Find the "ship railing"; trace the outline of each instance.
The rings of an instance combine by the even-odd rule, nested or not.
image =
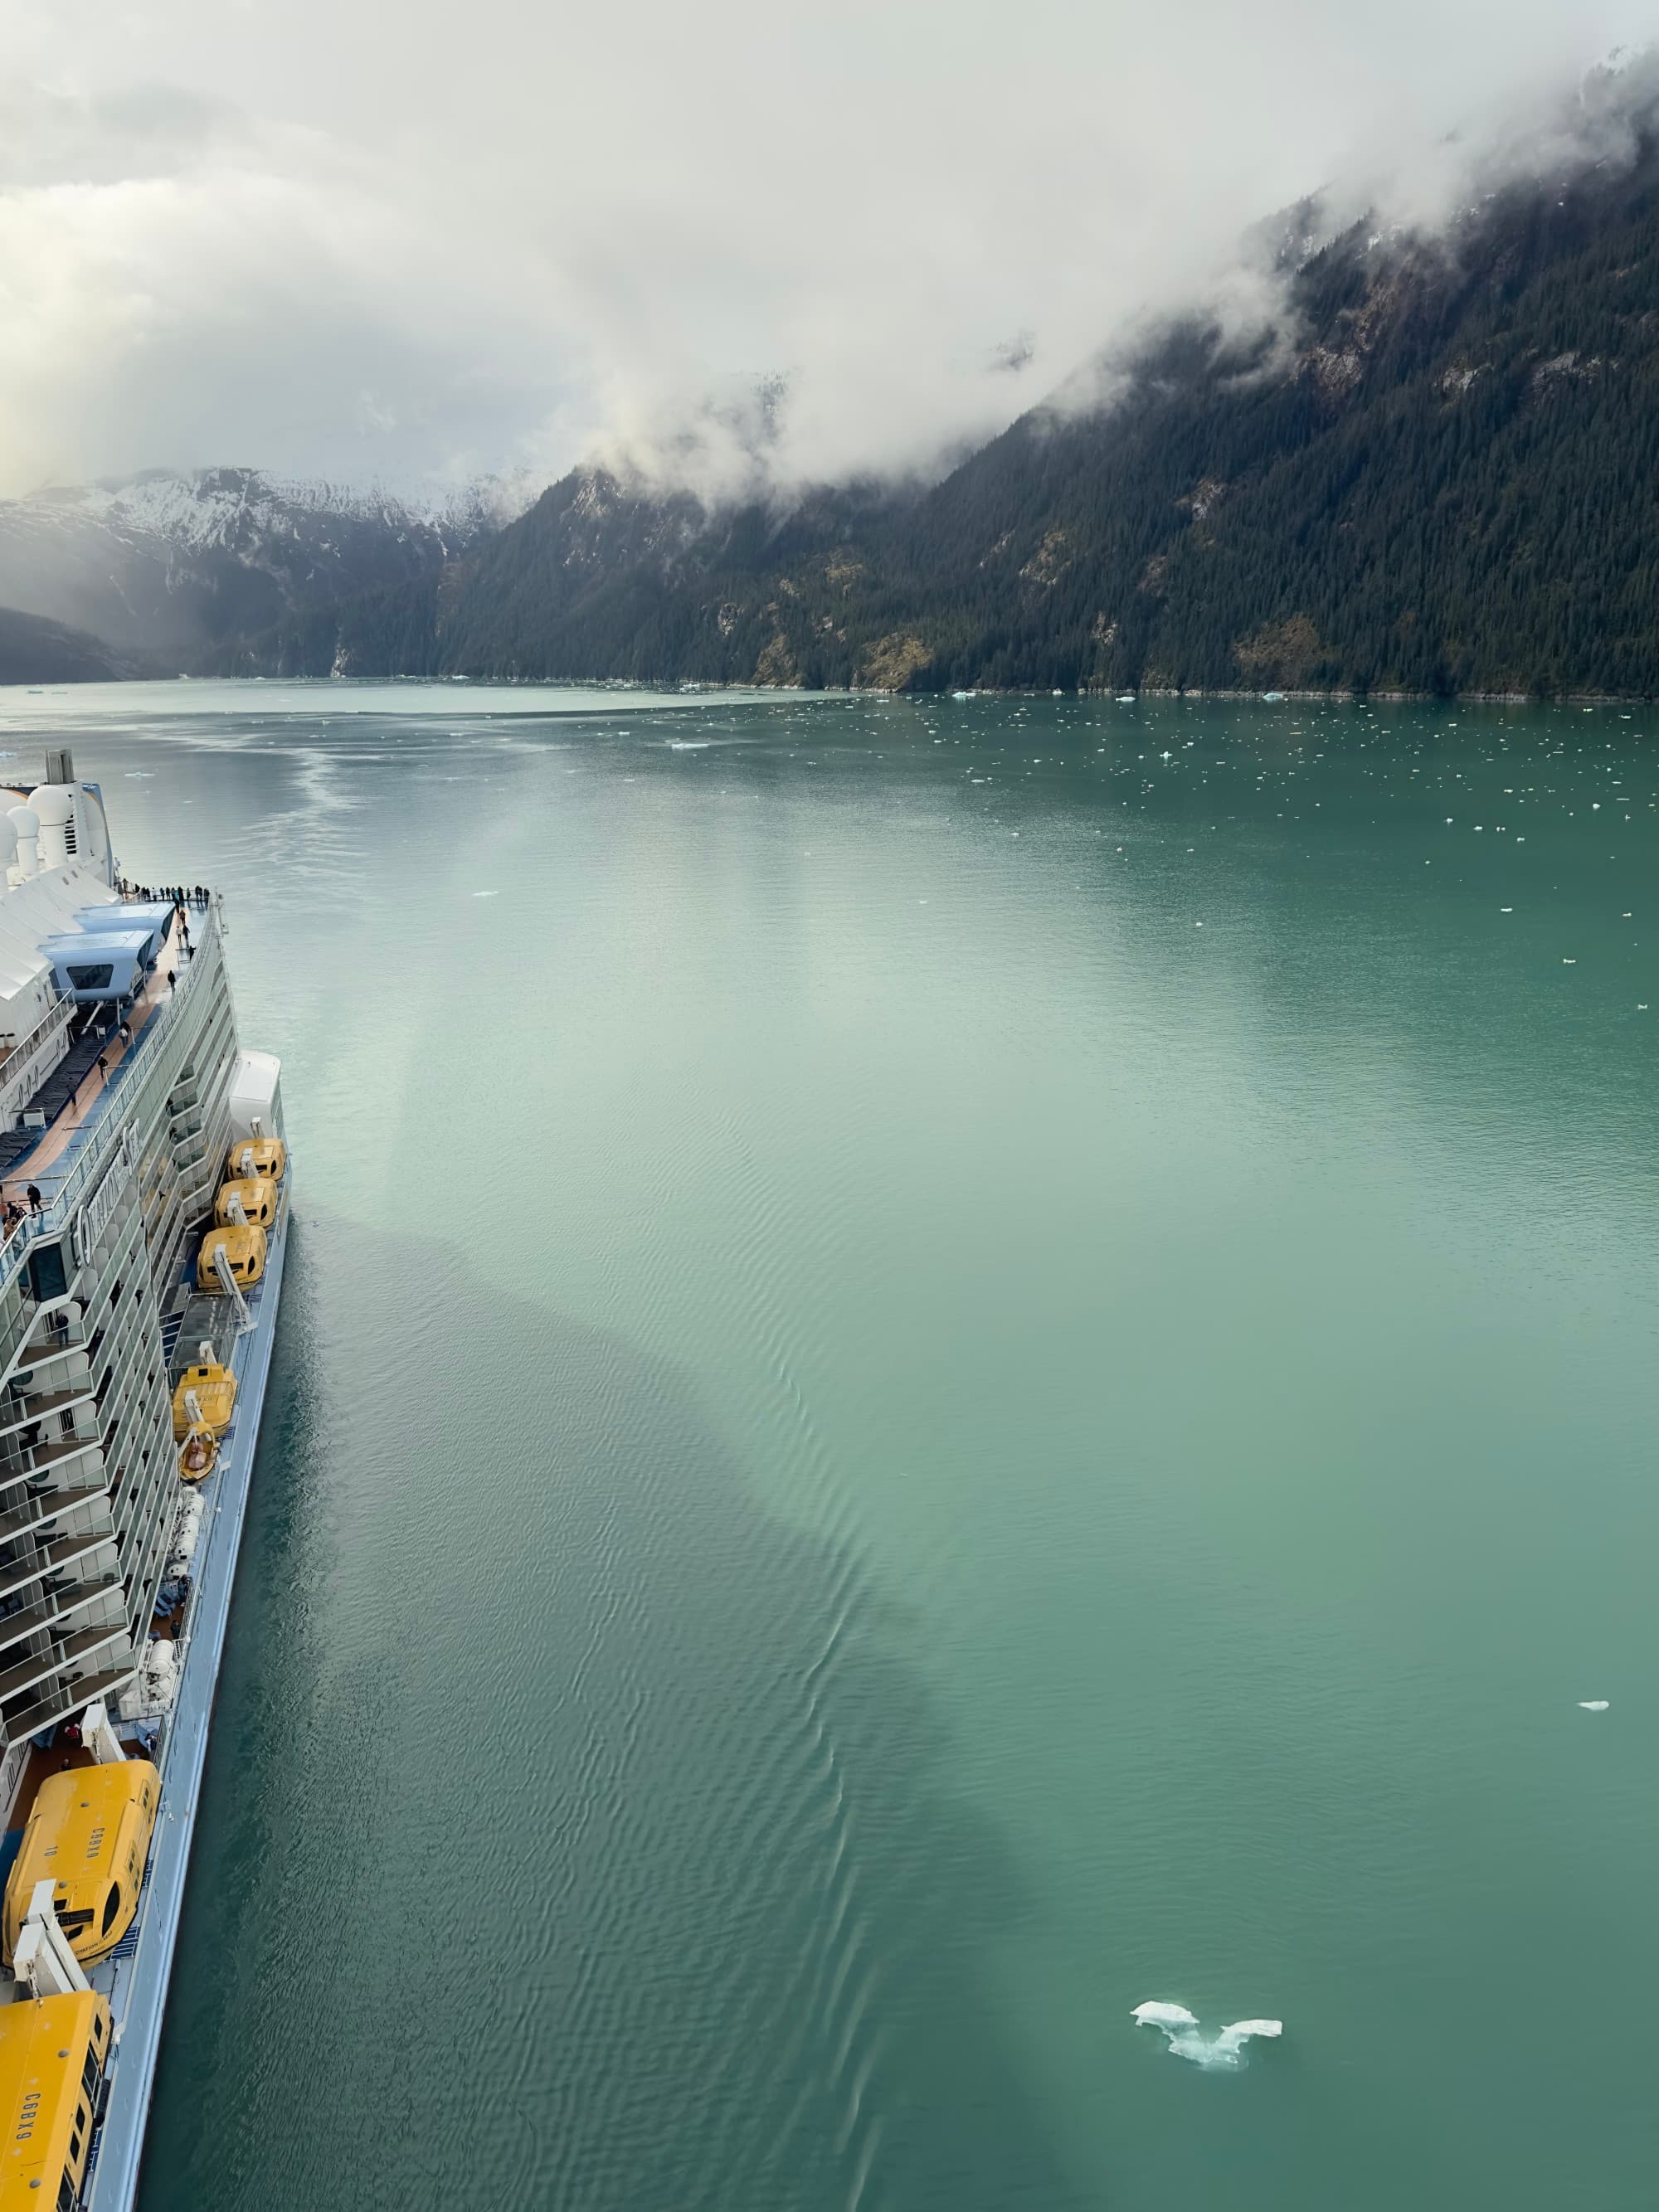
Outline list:
[[[0,1063],[0,1129],[9,1129],[40,1085],[40,1082],[63,1055],[56,1048],[70,1024],[75,1004],[69,998],[55,998],[46,1014],[19,1043],[8,1047]]]
[[[46,1193],[40,1211],[28,1212],[0,1245],[0,1296],[9,1287],[23,1267],[30,1245],[39,1237],[61,1234],[120,1140],[124,1125],[120,1116],[110,1110],[115,1094],[139,1067],[148,1068],[154,1054],[181,1018],[186,1002],[206,975],[216,973],[223,963],[217,914],[209,908],[195,955],[178,972],[169,997],[153,1010],[136,1035],[132,1043],[106,1077],[93,1123],[72,1139],[59,1180]],[[51,1171],[46,1171],[41,1182],[51,1183]]]

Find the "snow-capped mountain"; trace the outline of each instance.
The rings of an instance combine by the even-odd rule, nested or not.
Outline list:
[[[49,490],[0,504],[0,605],[89,630],[112,646],[142,651],[166,668],[223,639],[263,633],[294,613],[431,575],[513,511],[492,486],[478,486],[433,508],[420,509],[384,491],[282,481],[249,469],[225,468],[186,472],[150,471],[128,481]]]

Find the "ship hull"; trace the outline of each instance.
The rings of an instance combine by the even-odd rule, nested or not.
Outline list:
[[[226,1633],[267,1389],[293,1215],[290,1171],[282,1220],[270,1236],[264,1277],[247,1298],[253,1325],[237,1341],[232,1364],[239,1382],[235,1417],[212,1475],[202,1486],[204,1512],[177,1698],[168,1720],[159,1808],[151,1856],[129,1954],[90,1978],[109,1995],[113,2019],[113,2057],[84,2202],[88,2212],[128,2212],[135,2200]]]

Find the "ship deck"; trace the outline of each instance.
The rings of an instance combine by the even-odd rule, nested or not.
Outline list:
[[[143,988],[124,1018],[130,1036],[82,1037],[47,1077],[30,1104],[48,1117],[42,1130],[20,1133],[32,1139],[26,1148],[8,1158],[0,1139],[0,1197],[25,1205],[27,1185],[48,1180],[80,1133],[94,1123],[110,1092],[143,1052],[149,1027],[168,1002],[177,985],[168,983],[169,974],[181,985],[187,980],[191,954],[186,950],[179,923],[175,916]]]

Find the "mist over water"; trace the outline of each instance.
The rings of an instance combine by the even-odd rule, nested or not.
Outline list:
[[[1074,2212],[1170,2201],[1264,2212],[1502,2203],[1514,2212],[1623,2212],[1645,2200],[1655,2148],[1642,2042],[1595,2024],[1645,2018],[1659,1975],[1651,1910],[1656,1226],[1654,884],[1659,777],[1641,715],[1018,701],[728,700],[260,686],[0,695],[0,747],[28,750],[46,723],[105,788],[130,873],[223,887],[244,1039],[279,1051],[298,1182],[289,1285],[195,1856],[146,2173],[145,2212],[429,2212],[454,2203],[574,2212]],[[1153,1997],[1220,2026],[1283,2020],[1234,2069],[1182,2063],[1130,2012]]]

